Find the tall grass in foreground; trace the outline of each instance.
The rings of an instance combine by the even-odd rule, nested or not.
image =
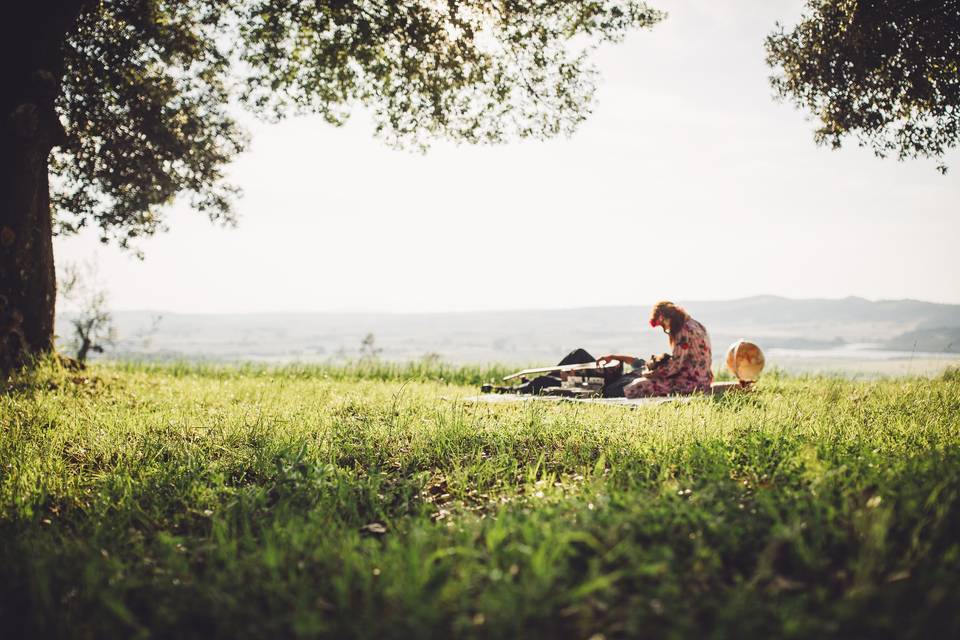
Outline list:
[[[960,377],[862,382],[825,378],[767,377],[749,394],[631,409],[577,404],[470,405],[460,401],[499,370],[367,364],[351,368],[307,367],[102,366],[81,378],[49,367],[15,383],[0,398],[0,632],[5,637],[592,637],[957,637],[960,626]]]
[[[502,378],[518,369],[495,364],[485,365],[453,365],[430,359],[416,361],[394,362],[377,359],[365,359],[338,364],[290,363],[277,365],[257,363],[226,364],[186,362],[160,363],[143,363],[123,361],[105,365],[110,369],[119,372],[149,373],[154,372],[176,377],[215,377],[225,379],[259,377],[268,377],[275,380],[286,379],[307,379],[340,381],[361,379],[384,381],[418,382],[432,381],[463,385],[477,385]]]

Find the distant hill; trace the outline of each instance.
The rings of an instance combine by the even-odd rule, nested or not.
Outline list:
[[[147,359],[318,361],[357,358],[362,337],[372,332],[384,359],[409,360],[433,355],[450,362],[541,362],[554,360],[579,345],[595,353],[619,351],[644,355],[666,351],[666,337],[647,326],[649,305],[571,309],[415,314],[272,313],[262,314],[183,314],[129,311],[116,313],[119,341],[109,357]],[[960,352],[960,306],[908,300],[871,301],[860,298],[796,300],[774,296],[759,296],[729,301],[690,301],[681,303],[709,328],[717,356],[731,342],[742,337],[757,341],[764,349],[835,350],[855,345],[868,348],[949,354]],[[66,316],[59,318],[59,334],[68,335]]]
[[[960,305],[941,304],[912,300],[870,301],[856,296],[838,300],[820,299],[796,300],[773,296],[758,296],[739,300],[719,302],[690,302],[689,307],[699,309],[701,317],[722,332],[736,327],[767,340],[770,346],[799,346],[804,344],[825,346],[836,343],[867,343],[888,349],[913,349],[933,352],[950,351],[950,344],[960,329]]]
[[[922,328],[904,333],[883,343],[884,348],[896,350],[926,352],[960,353],[960,327],[939,327],[937,328]]]

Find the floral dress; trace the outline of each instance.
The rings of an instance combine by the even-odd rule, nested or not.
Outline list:
[[[691,317],[673,336],[675,340],[671,359],[652,373],[649,377],[636,380],[624,388],[625,397],[632,398],[703,392],[709,391],[713,381],[711,343],[705,327]]]

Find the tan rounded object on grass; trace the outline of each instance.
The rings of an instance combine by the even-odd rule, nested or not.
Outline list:
[[[744,340],[739,340],[731,345],[727,353],[726,362],[728,368],[739,381],[755,381],[759,376],[765,365],[765,358],[760,348],[754,343]]]

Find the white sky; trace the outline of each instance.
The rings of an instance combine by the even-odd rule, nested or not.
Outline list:
[[[657,299],[724,299],[766,293],[795,297],[915,298],[960,304],[960,152],[950,153],[946,178],[933,170],[937,162],[880,160],[852,144],[838,152],[816,147],[806,115],[772,99],[762,44],[777,19],[792,23],[800,12],[801,0],[651,0],[671,15],[653,30],[635,33],[624,44],[602,50],[597,59],[603,77],[594,114],[572,139],[478,147],[438,144],[425,155],[392,150],[372,137],[372,126],[362,112],[340,130],[311,117],[274,124],[252,123],[252,150],[238,159],[230,173],[244,191],[238,229],[219,229],[182,205],[169,210],[171,232],[140,243],[147,260],[99,244],[94,233],[54,241],[59,262],[97,259],[114,308],[194,312],[327,311],[425,311],[560,307],[645,303]]]

